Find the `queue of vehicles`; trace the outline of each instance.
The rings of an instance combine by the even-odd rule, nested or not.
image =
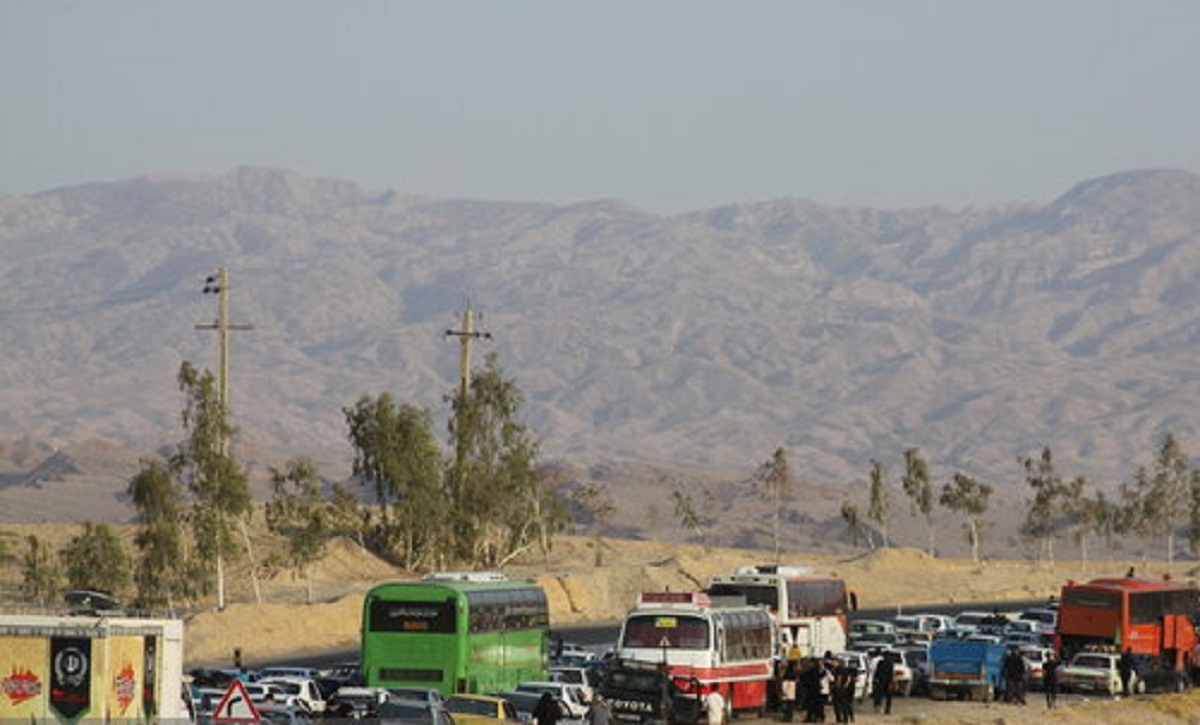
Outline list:
[[[1200,660],[1196,617],[1200,596],[1192,586],[1130,578],[1066,584],[1059,600],[1021,612],[901,613],[890,619],[852,619],[858,599],[839,579],[788,567],[747,567],[715,578],[703,592],[644,592],[625,617],[615,646],[602,662],[590,651],[548,637],[548,608],[541,588],[488,573],[442,573],[421,581],[377,586],[364,599],[360,668],[351,668],[357,678],[329,691],[330,673],[279,670],[260,673],[256,685],[270,689],[272,704],[256,689],[252,695],[267,707],[289,708],[303,717],[378,717],[428,725],[489,719],[531,722],[536,704],[546,692],[559,709],[562,723],[579,724],[595,692],[603,694],[616,722],[696,723],[708,692],[721,693],[728,715],[759,714],[777,705],[780,662],[790,657],[833,658],[856,669],[855,696],[860,700],[870,695],[872,670],[881,657],[893,660],[896,694],[989,700],[1006,688],[1000,662],[1014,649],[1022,654],[1031,687],[1039,686],[1044,664],[1057,652],[1064,657],[1057,682],[1063,691],[1113,694],[1123,691],[1122,661],[1133,661],[1128,688],[1133,692],[1189,688]]]

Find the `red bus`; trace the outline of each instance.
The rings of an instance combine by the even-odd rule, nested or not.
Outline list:
[[[655,592],[641,594],[636,607],[629,612],[622,626],[617,653],[619,659],[661,664],[667,668],[669,676],[677,682],[694,681],[703,689],[720,690],[729,712],[739,710],[762,713],[766,706],[768,684],[774,676],[773,660],[776,629],[774,618],[766,609],[755,606],[715,606],[710,598],[702,592]]]
[[[1200,645],[1195,618],[1200,612],[1200,591],[1195,586],[1166,580],[1152,580],[1127,577],[1092,580],[1086,583],[1069,582],[1062,588],[1054,645],[1065,661],[1088,645],[1110,645],[1122,652],[1126,650],[1156,658],[1164,668],[1189,671],[1194,676],[1200,666]]]

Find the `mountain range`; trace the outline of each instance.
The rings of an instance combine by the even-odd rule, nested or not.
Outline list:
[[[570,205],[431,198],[275,169],[239,168],[220,176],[150,176],[0,199],[0,446],[0,491],[39,485],[35,472],[59,451],[82,445],[126,451],[132,461],[180,441],[183,399],[174,379],[183,360],[217,370],[216,342],[216,297],[202,293],[206,277],[227,269],[230,322],[253,327],[231,333],[230,400],[239,453],[257,472],[297,455],[311,456],[331,475],[346,475],[351,455],[343,409],[383,391],[432,411],[441,431],[458,374],[460,312],[469,306],[490,338],[474,342],[474,361],[491,352],[525,395],[522,417],[540,441],[542,459],[588,466],[622,462],[749,476],[783,446],[796,480],[820,485],[862,484],[875,458],[898,480],[905,448],[919,447],[940,482],[959,470],[1013,491],[1024,481],[1019,459],[1050,445],[1063,477],[1082,475],[1106,488],[1131,478],[1135,466],[1151,464],[1160,435],[1172,431],[1196,457],[1200,343],[1200,176],[1183,170],[1141,170],[1083,181],[1048,203],[889,210],[833,207],[793,197],[661,216],[613,199]]]

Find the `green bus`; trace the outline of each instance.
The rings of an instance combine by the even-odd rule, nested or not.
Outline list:
[[[546,593],[534,583],[508,580],[501,574],[476,572],[431,574],[419,581],[381,584],[368,591],[363,605],[361,667],[366,686],[374,687],[423,687],[436,689],[446,695],[457,693],[491,693],[513,689],[520,681],[545,680],[549,623]]]

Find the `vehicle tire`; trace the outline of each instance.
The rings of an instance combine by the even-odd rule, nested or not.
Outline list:
[[[939,700],[939,701],[947,699],[947,694],[945,689],[940,686],[930,686],[930,698],[934,700]]]

